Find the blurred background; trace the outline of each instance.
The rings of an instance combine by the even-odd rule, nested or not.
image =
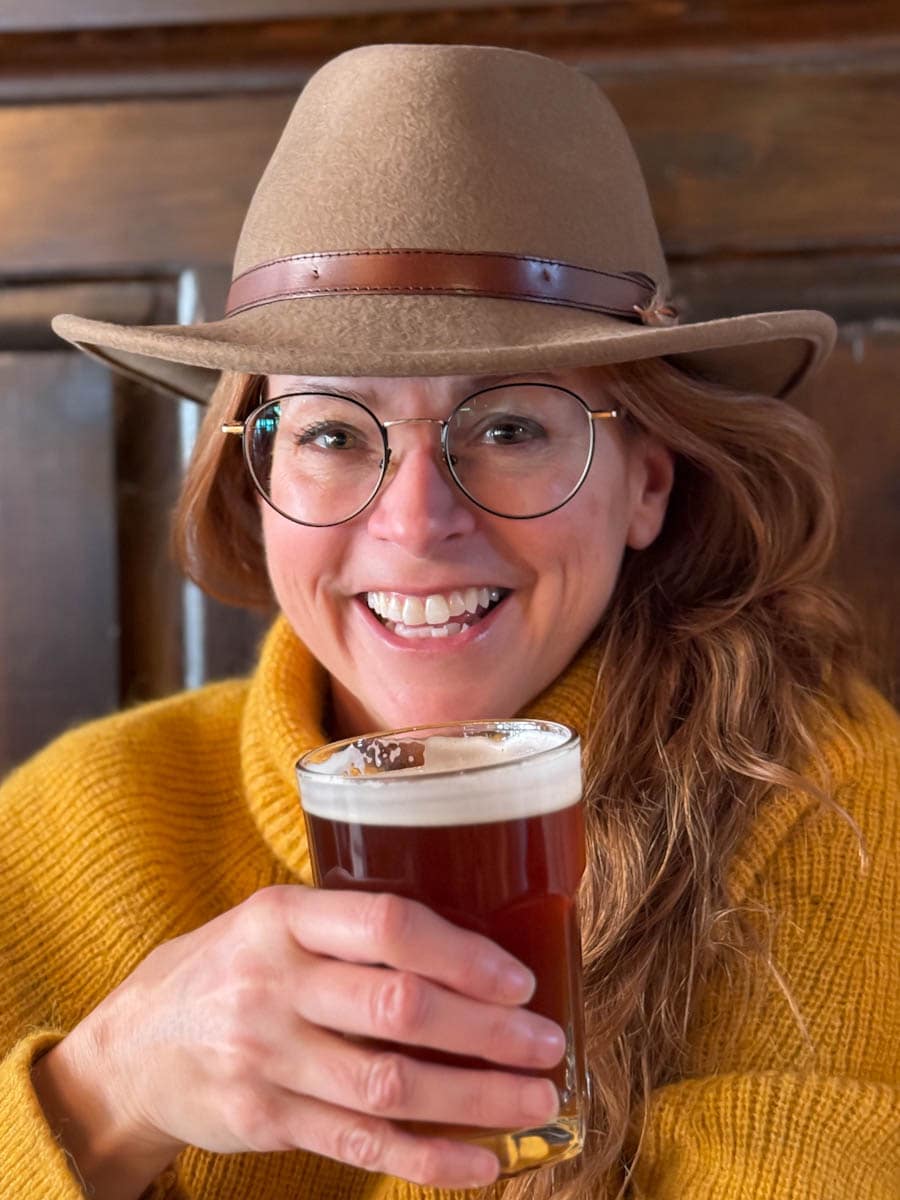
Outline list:
[[[900,404],[900,4],[892,0],[574,0],[558,4],[532,0],[331,0],[3,0],[0,4],[0,774],[75,721],[248,668],[266,620],[208,602],[182,580],[168,559],[168,517],[198,412],[114,377],[53,338],[48,319],[59,310],[132,323],[186,321],[221,316],[235,241],[248,200],[299,89],[318,64],[347,47],[391,41],[509,45],[555,56],[585,71],[609,92],[636,144],[673,271],[676,295],[691,320],[788,307],[820,307],[839,319],[842,340],[830,366],[798,402],[825,426],[839,458],[848,513],[838,572],[867,617],[880,685],[896,698],[900,669]]]

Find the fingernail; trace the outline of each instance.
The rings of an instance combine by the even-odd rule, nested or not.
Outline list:
[[[534,1043],[535,1052],[541,1062],[551,1066],[558,1062],[566,1048],[566,1036],[561,1028],[548,1022],[534,1038]]]
[[[533,994],[536,984],[536,978],[532,971],[520,964],[508,964],[501,970],[498,981],[503,998],[518,1003],[523,1003],[530,999]]]
[[[523,1114],[529,1120],[537,1122],[546,1122],[552,1120],[559,1112],[559,1097],[556,1088],[547,1080],[535,1080],[524,1085],[520,1094],[520,1101]]]

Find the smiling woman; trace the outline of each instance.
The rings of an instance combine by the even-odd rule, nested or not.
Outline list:
[[[344,736],[413,722],[513,715],[557,677],[596,626],[609,600],[625,548],[643,549],[661,528],[672,477],[672,455],[660,440],[649,436],[609,405],[612,368],[564,370],[502,383],[456,376],[352,379],[271,378],[267,402],[240,421],[251,478],[221,433],[223,419],[256,405],[256,380],[224,381],[210,408],[181,506],[179,532],[185,566],[197,581],[223,598],[245,603],[260,598],[257,589],[242,590],[247,564],[256,559],[255,582],[266,581],[282,611],[332,677],[334,733]],[[209,516],[220,509],[244,513],[247,542],[225,542]],[[504,504],[529,508],[541,520],[507,519],[493,509]],[[296,447],[297,430],[309,420],[318,432],[314,444]],[[261,439],[259,412],[281,409]],[[319,505],[333,517],[327,528],[319,526]],[[327,412],[330,436],[318,423]]]
[[[831,349],[834,325],[822,312],[761,313],[680,325],[642,179],[625,133],[604,97],[579,73],[533,54],[479,47],[374,46],[339,56],[309,82],[262,179],[244,225],[226,317],[194,327],[127,327],[64,315],[57,332],[115,367],[189,393],[208,406],[176,514],[175,541],[184,570],[207,591],[236,604],[278,606],[253,677],[206,687],[73,731],[15,774],[2,790],[0,1006],[0,1173],[22,1194],[111,1198],[434,1200],[440,1189],[485,1188],[492,1199],[795,1200],[798,1195],[888,1197],[900,1167],[898,812],[900,721],[859,673],[856,618],[827,580],[838,525],[830,454],[820,432],[788,399]],[[330,741],[382,728],[519,715],[571,725],[583,738],[588,864],[581,891],[590,1135],[580,1158],[499,1183],[499,1160],[483,1146],[428,1134],[436,1125],[521,1130],[556,1117],[561,1099],[546,1073],[561,1062],[566,1031],[532,1009],[534,976],[500,946],[396,895],[314,890],[292,772],[297,757]]]

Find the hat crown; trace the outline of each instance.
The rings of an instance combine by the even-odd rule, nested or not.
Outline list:
[[[556,259],[606,271],[642,271],[665,288],[668,276],[643,177],[627,134],[610,102],[586,76],[557,62],[525,52],[491,47],[380,45],[351,50],[330,61],[312,77],[297,102],[251,202],[236,253],[234,275],[273,259],[320,251],[406,248],[515,254]]]

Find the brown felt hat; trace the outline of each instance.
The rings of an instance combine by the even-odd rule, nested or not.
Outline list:
[[[498,47],[380,45],[350,50],[326,64],[308,81],[253,197],[236,250],[233,281],[223,319],[184,326],[124,326],[65,314],[54,318],[53,330],[91,355],[178,395],[206,402],[221,369],[258,374],[415,376],[511,372],[621,362],[662,355],[695,374],[742,389],[785,396],[825,358],[835,339],[834,321],[819,311],[774,312],[681,324],[668,298],[668,274],[644,182],[628,136],[608,100],[584,74],[544,57]]]

